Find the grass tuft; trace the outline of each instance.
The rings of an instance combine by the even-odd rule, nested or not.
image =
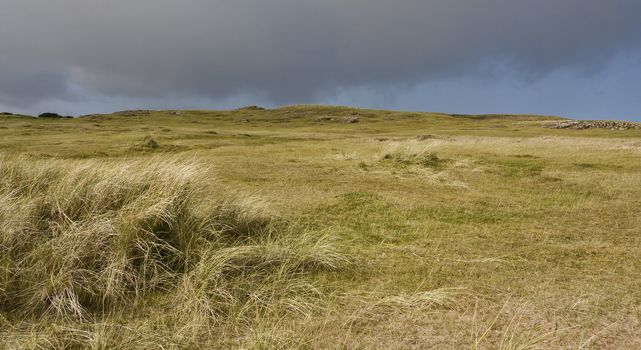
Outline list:
[[[40,161],[5,157],[0,160],[0,311],[12,319],[46,318],[83,326],[147,304],[152,301],[172,310],[171,316],[180,328],[176,334],[185,339],[200,339],[210,326],[222,324],[221,320],[247,320],[263,312],[290,312],[309,314],[315,308],[313,300],[323,293],[305,277],[311,273],[338,269],[347,262],[330,236],[307,232],[269,214],[260,201],[223,193],[216,197],[202,178],[207,169],[193,163],[158,157],[145,160],[95,161]],[[112,331],[112,325],[98,332],[64,332],[64,347],[103,342],[101,332]],[[59,331],[44,336],[60,339]]]
[[[432,150],[430,144],[426,145],[414,140],[406,142],[390,144],[384,151],[381,157],[381,161],[386,162],[391,162],[394,164],[406,167],[411,166],[416,166],[434,169],[442,169],[452,161],[439,157]]]

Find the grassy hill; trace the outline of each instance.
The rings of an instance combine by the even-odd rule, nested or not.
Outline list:
[[[230,111],[128,111],[70,119],[44,119],[0,115],[0,348],[92,349],[274,348],[325,349],[541,349],[641,349],[641,214],[641,130],[551,129],[542,126],[562,118],[520,115],[457,115],[369,110],[323,106],[292,106],[269,110],[253,107]]]

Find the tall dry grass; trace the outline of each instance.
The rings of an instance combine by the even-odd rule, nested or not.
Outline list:
[[[322,293],[304,276],[315,271],[337,269],[347,261],[329,236],[299,230],[278,219],[255,200],[227,194],[206,176],[208,170],[194,163],[168,158],[141,160],[97,161],[39,160],[0,157],[0,315],[11,322],[46,319],[76,324],[95,323],[151,302],[158,303],[175,326],[173,336],[194,341],[210,335],[211,328],[230,322],[250,319],[258,314],[292,312],[306,314],[314,311],[314,298]],[[83,339],[104,342],[100,334],[115,327],[104,326],[99,333],[75,332],[84,336],[71,338],[88,346]],[[24,346],[35,337],[18,337],[13,331],[16,347]],[[53,332],[43,338],[50,343]]]
[[[387,144],[382,153],[381,160],[388,160],[400,164],[408,166],[411,165],[415,165],[430,168],[441,168],[450,161],[449,160],[441,158],[434,152],[434,147],[430,144],[424,143],[414,140],[402,142],[391,142]]]

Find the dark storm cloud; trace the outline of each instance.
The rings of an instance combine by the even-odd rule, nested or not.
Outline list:
[[[559,68],[593,71],[619,53],[640,47],[641,41],[641,0],[279,0],[55,0],[0,0],[0,102],[7,105],[33,103],[49,98],[73,98],[70,86],[76,86],[99,95],[144,98],[176,96],[222,98],[240,94],[254,94],[277,102],[307,102],[341,88],[413,83],[451,77],[473,76],[491,73],[495,62],[506,63],[524,77],[533,78]]]
[[[0,104],[19,106],[28,106],[35,101],[48,98],[64,98],[68,96],[68,77],[64,74],[64,70],[59,67],[48,67],[41,62],[36,64],[29,62],[22,57],[13,59],[0,53]]]

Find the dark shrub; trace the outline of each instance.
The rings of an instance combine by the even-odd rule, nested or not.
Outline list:
[[[239,111],[244,111],[242,110],[249,111],[261,111],[266,109],[263,107],[258,106],[254,105],[250,105],[252,106],[247,106],[240,108],[236,109]]]
[[[46,112],[47,113],[43,113],[38,116],[40,118],[63,118],[65,117],[56,113]]]

